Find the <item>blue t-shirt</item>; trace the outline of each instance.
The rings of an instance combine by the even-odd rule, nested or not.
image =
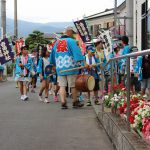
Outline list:
[[[122,56],[130,53],[130,49],[129,45],[125,45],[123,51],[122,52]]]

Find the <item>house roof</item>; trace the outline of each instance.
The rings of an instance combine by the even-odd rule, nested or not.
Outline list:
[[[105,16],[114,14],[114,8],[110,8],[112,9],[106,9],[105,11],[94,14],[89,16],[85,17],[86,20],[89,20],[101,17],[104,17]],[[126,1],[124,1],[124,2],[120,4],[117,8],[117,13],[119,14],[121,10],[125,8],[126,6]]]

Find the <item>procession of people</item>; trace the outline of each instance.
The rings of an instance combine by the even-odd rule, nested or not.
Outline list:
[[[53,102],[59,102],[58,97],[60,97],[62,109],[68,109],[67,100],[67,93],[71,91],[72,107],[75,108],[79,108],[83,107],[87,102],[86,106],[91,106],[91,103],[93,100],[95,105],[100,105],[102,102],[102,95],[106,94],[110,91],[109,87],[110,81],[110,65],[104,71],[102,68],[107,62],[105,53],[105,49],[103,45],[104,40],[100,39],[86,46],[86,51],[83,55],[78,45],[77,41],[73,38],[74,30],[72,27],[67,27],[64,34],[61,38],[57,39],[51,47],[43,46],[41,52],[38,57],[36,49],[32,50],[32,54],[29,55],[28,45],[22,46],[20,54],[17,55],[15,69],[15,81],[19,82],[20,96],[21,101],[27,101],[29,98],[27,94],[31,86],[31,92],[34,93],[37,86],[38,81],[40,81],[40,88],[38,92],[38,98],[40,102],[49,103],[52,101],[49,97],[49,91],[53,93]],[[147,100],[150,100],[150,55],[142,57],[143,56],[137,57],[137,63],[132,67],[131,76],[131,80],[133,75],[134,77],[131,84],[135,86],[140,85],[140,80],[141,82],[142,94],[145,95],[146,88],[148,89]],[[122,47],[118,44],[113,45],[113,50],[110,56],[110,58],[122,56],[131,53],[131,49],[129,45],[129,40],[127,36],[123,36],[121,39],[122,43]],[[122,83],[122,84],[126,85],[126,59],[122,59],[114,64],[116,80],[115,78],[116,85]],[[85,101],[81,103],[80,97],[83,96]],[[137,90],[132,88],[132,92]]]

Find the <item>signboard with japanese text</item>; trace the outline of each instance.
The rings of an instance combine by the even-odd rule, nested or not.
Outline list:
[[[113,51],[112,44],[113,46],[112,42],[112,38],[111,34],[109,30],[101,30],[103,29],[99,30],[99,34],[98,38],[102,40],[103,42],[104,52],[107,60],[109,60]]]
[[[20,40],[16,40],[16,54],[20,54],[21,50],[21,48],[24,44],[24,40],[22,39],[18,39]]]
[[[7,38],[6,38],[0,41],[0,62],[2,65],[10,61],[14,58],[14,54],[12,49],[10,45],[9,46],[9,42]]]
[[[87,42],[91,41],[91,37],[89,33],[88,28],[84,19],[76,21],[74,23],[77,30],[81,38],[84,43]]]

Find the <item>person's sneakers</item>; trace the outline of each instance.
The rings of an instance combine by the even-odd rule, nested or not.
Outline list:
[[[56,96],[54,96],[53,99],[54,102],[58,102],[58,97]]]
[[[73,102],[73,103],[72,107],[75,108],[80,108],[84,106],[84,104],[79,102],[78,100],[77,102]]]
[[[24,95],[21,95],[21,98],[19,99],[24,100]]]
[[[100,101],[99,100],[95,100],[95,105],[100,105]]]
[[[62,103],[61,108],[62,109],[68,109],[67,103]]]
[[[47,97],[46,99],[45,97],[44,102],[45,103],[50,103]]]
[[[52,90],[49,90],[49,95],[52,95],[53,94]]]
[[[28,96],[26,95],[24,95],[24,99],[22,100],[27,101],[28,100]]]
[[[43,102],[42,96],[38,96],[40,102]]]
[[[89,100],[87,103],[87,106],[92,106],[91,102]]]

